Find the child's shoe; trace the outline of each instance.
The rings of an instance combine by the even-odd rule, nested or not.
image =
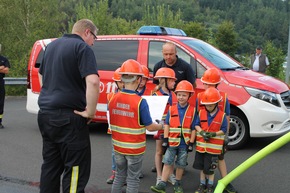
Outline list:
[[[155,186],[151,186],[150,188],[153,192],[160,193],[165,193],[166,185],[166,183],[162,181]]]
[[[176,182],[176,178],[174,174],[171,174],[169,177],[168,182],[170,182],[173,186]]]
[[[206,190],[206,186],[204,184],[200,184],[198,188],[195,192],[196,193],[204,193]]]
[[[108,183],[106,184],[113,184],[113,183],[115,176],[115,171],[112,171],[112,175],[108,178],[106,182]]]
[[[176,182],[174,185],[174,193],[183,193],[183,188],[182,188],[180,183]]]
[[[206,193],[214,193],[214,186],[212,185],[207,185],[207,188]]]

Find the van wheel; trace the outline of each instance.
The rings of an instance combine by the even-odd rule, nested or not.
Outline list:
[[[231,149],[239,149],[243,147],[249,139],[249,125],[247,119],[243,113],[237,109],[231,108],[230,122],[229,139],[228,148]]]

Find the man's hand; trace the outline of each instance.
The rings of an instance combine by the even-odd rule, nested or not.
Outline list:
[[[193,150],[193,143],[190,142],[187,147],[187,153],[190,152],[194,151]]]
[[[88,119],[87,124],[89,124],[92,120],[92,119],[96,118],[95,114],[93,115],[89,115],[87,111],[86,110],[84,111],[80,111],[74,110],[74,113],[79,115],[83,117]]]

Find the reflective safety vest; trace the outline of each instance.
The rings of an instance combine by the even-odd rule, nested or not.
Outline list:
[[[200,152],[201,153],[217,154],[217,155],[221,154],[224,141],[224,135],[213,137],[208,140],[210,141],[205,141],[201,135],[197,131],[196,140],[196,151]],[[225,114],[223,111],[219,110],[210,125],[208,125],[207,112],[205,109],[201,109],[199,113],[201,127],[203,131],[210,132],[216,132],[220,131],[223,120],[225,116]]]
[[[152,90],[149,90],[146,86],[144,92],[142,95],[145,96],[151,96],[152,92]],[[143,90],[142,89],[142,91],[143,91]]]
[[[170,116],[169,123],[170,128],[169,131],[169,146],[171,147],[175,147],[179,146],[182,136],[187,144],[189,144],[191,135],[191,125],[194,119],[195,109],[195,107],[188,105],[187,110],[186,108],[185,114],[181,125],[178,111],[178,106],[176,105],[169,107]]]
[[[177,97],[175,93],[173,92],[171,92],[172,98],[171,96],[172,100],[172,105],[170,105],[170,103],[168,102],[165,108],[163,115],[162,120],[165,120],[170,106],[172,106],[177,104]],[[159,89],[158,91],[154,92],[153,95],[160,96],[164,96],[160,91]]]
[[[218,104],[219,109],[223,111],[224,112],[225,112],[226,104],[227,94],[223,92],[220,91],[220,95],[222,96],[222,99]],[[201,100],[204,93],[205,92],[202,92],[198,93],[197,97],[198,111],[200,111],[200,110],[205,108],[204,105],[201,104]]]
[[[115,151],[121,154],[128,155],[139,155],[145,153],[146,145],[146,130],[144,126],[140,124],[140,119],[139,110],[142,99],[141,97],[134,93],[126,93],[121,91],[121,92],[116,93],[114,97],[109,101],[109,108],[110,122],[112,133],[112,140],[113,146]]]
[[[111,92],[107,94],[107,101],[109,102],[111,99],[115,94],[115,92]],[[111,134],[111,131],[110,124],[107,130],[107,134]],[[109,124],[109,119],[108,122]],[[108,118],[108,117],[107,116],[107,118]]]

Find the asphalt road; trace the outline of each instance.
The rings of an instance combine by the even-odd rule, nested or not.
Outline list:
[[[26,104],[26,97],[7,97],[5,104],[4,122],[5,128],[0,130],[0,193],[34,193],[38,192],[40,169],[42,161],[41,153],[42,147],[41,139],[36,120],[36,115],[28,113],[25,108]],[[287,144],[258,163],[241,175],[232,183],[240,193],[289,193],[290,187],[290,144]],[[106,124],[92,124],[90,131],[92,150],[92,160],[91,177],[86,189],[86,193],[109,193],[111,185],[106,184],[106,180],[111,173],[111,148],[110,137],[106,132]],[[230,171],[264,147],[278,138],[252,139],[244,149],[240,150],[231,151],[226,154],[228,169]],[[151,192],[149,187],[155,183],[156,174],[150,171],[153,164],[154,157],[155,143],[151,136],[148,136],[147,145],[147,149],[143,166],[144,177],[141,181],[140,192]],[[194,153],[190,153],[188,161],[189,165],[186,170],[183,181],[184,193],[193,193],[199,183],[199,172],[191,167],[194,159]],[[173,187],[169,184],[166,191],[169,193],[173,192]],[[221,177],[217,171],[216,181]]]

